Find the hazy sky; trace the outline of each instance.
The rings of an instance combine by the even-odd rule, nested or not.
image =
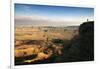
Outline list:
[[[25,25],[23,24],[28,25],[51,25],[58,26],[62,25],[60,26],[64,26],[67,25],[65,26],[72,25],[78,25],[82,22],[86,21],[88,17],[89,20],[93,20],[94,14],[94,10],[93,8],[77,7],[72,7],[64,6],[66,7],[62,6],[52,6],[42,5],[26,4],[15,4],[15,24],[18,25]]]

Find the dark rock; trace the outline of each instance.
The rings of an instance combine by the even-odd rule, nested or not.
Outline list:
[[[65,46],[65,50],[64,48],[65,51],[63,57],[63,61],[66,62],[64,61],[68,62],[81,61],[89,61],[94,60],[94,21],[89,21],[91,22],[87,21],[89,22],[84,22],[84,23],[80,25],[79,30],[79,36],[75,36],[70,42],[68,49],[67,50]]]

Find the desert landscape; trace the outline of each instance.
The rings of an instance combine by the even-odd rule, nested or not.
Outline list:
[[[38,27],[40,26],[31,26],[25,27],[27,26],[22,26],[20,27],[16,27],[15,30],[15,56],[16,64],[18,63],[16,62],[21,63],[33,63],[37,61],[40,61],[45,59],[49,60],[47,59],[53,56],[53,55],[60,56],[62,55],[62,50],[64,47],[64,41],[67,40],[69,41],[70,40],[75,36],[78,35],[78,26],[74,27],[50,27],[46,26],[40,27],[42,26]],[[32,57],[30,58],[27,57]],[[23,59],[24,58],[25,58],[27,59]],[[21,61],[21,57],[22,59]]]
[[[39,64],[56,63],[71,62],[86,61],[90,61],[94,60],[94,8],[79,7],[63,6],[55,6],[43,5],[25,4],[15,4],[14,7],[14,29],[14,64],[17,65],[22,65]]]

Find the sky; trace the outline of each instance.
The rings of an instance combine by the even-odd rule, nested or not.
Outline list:
[[[77,7],[61,6],[54,6],[42,5],[26,4],[15,4],[15,25],[46,25],[61,26],[76,25],[80,25],[81,23],[87,20],[87,19],[92,20],[94,19],[94,10],[93,8]]]

